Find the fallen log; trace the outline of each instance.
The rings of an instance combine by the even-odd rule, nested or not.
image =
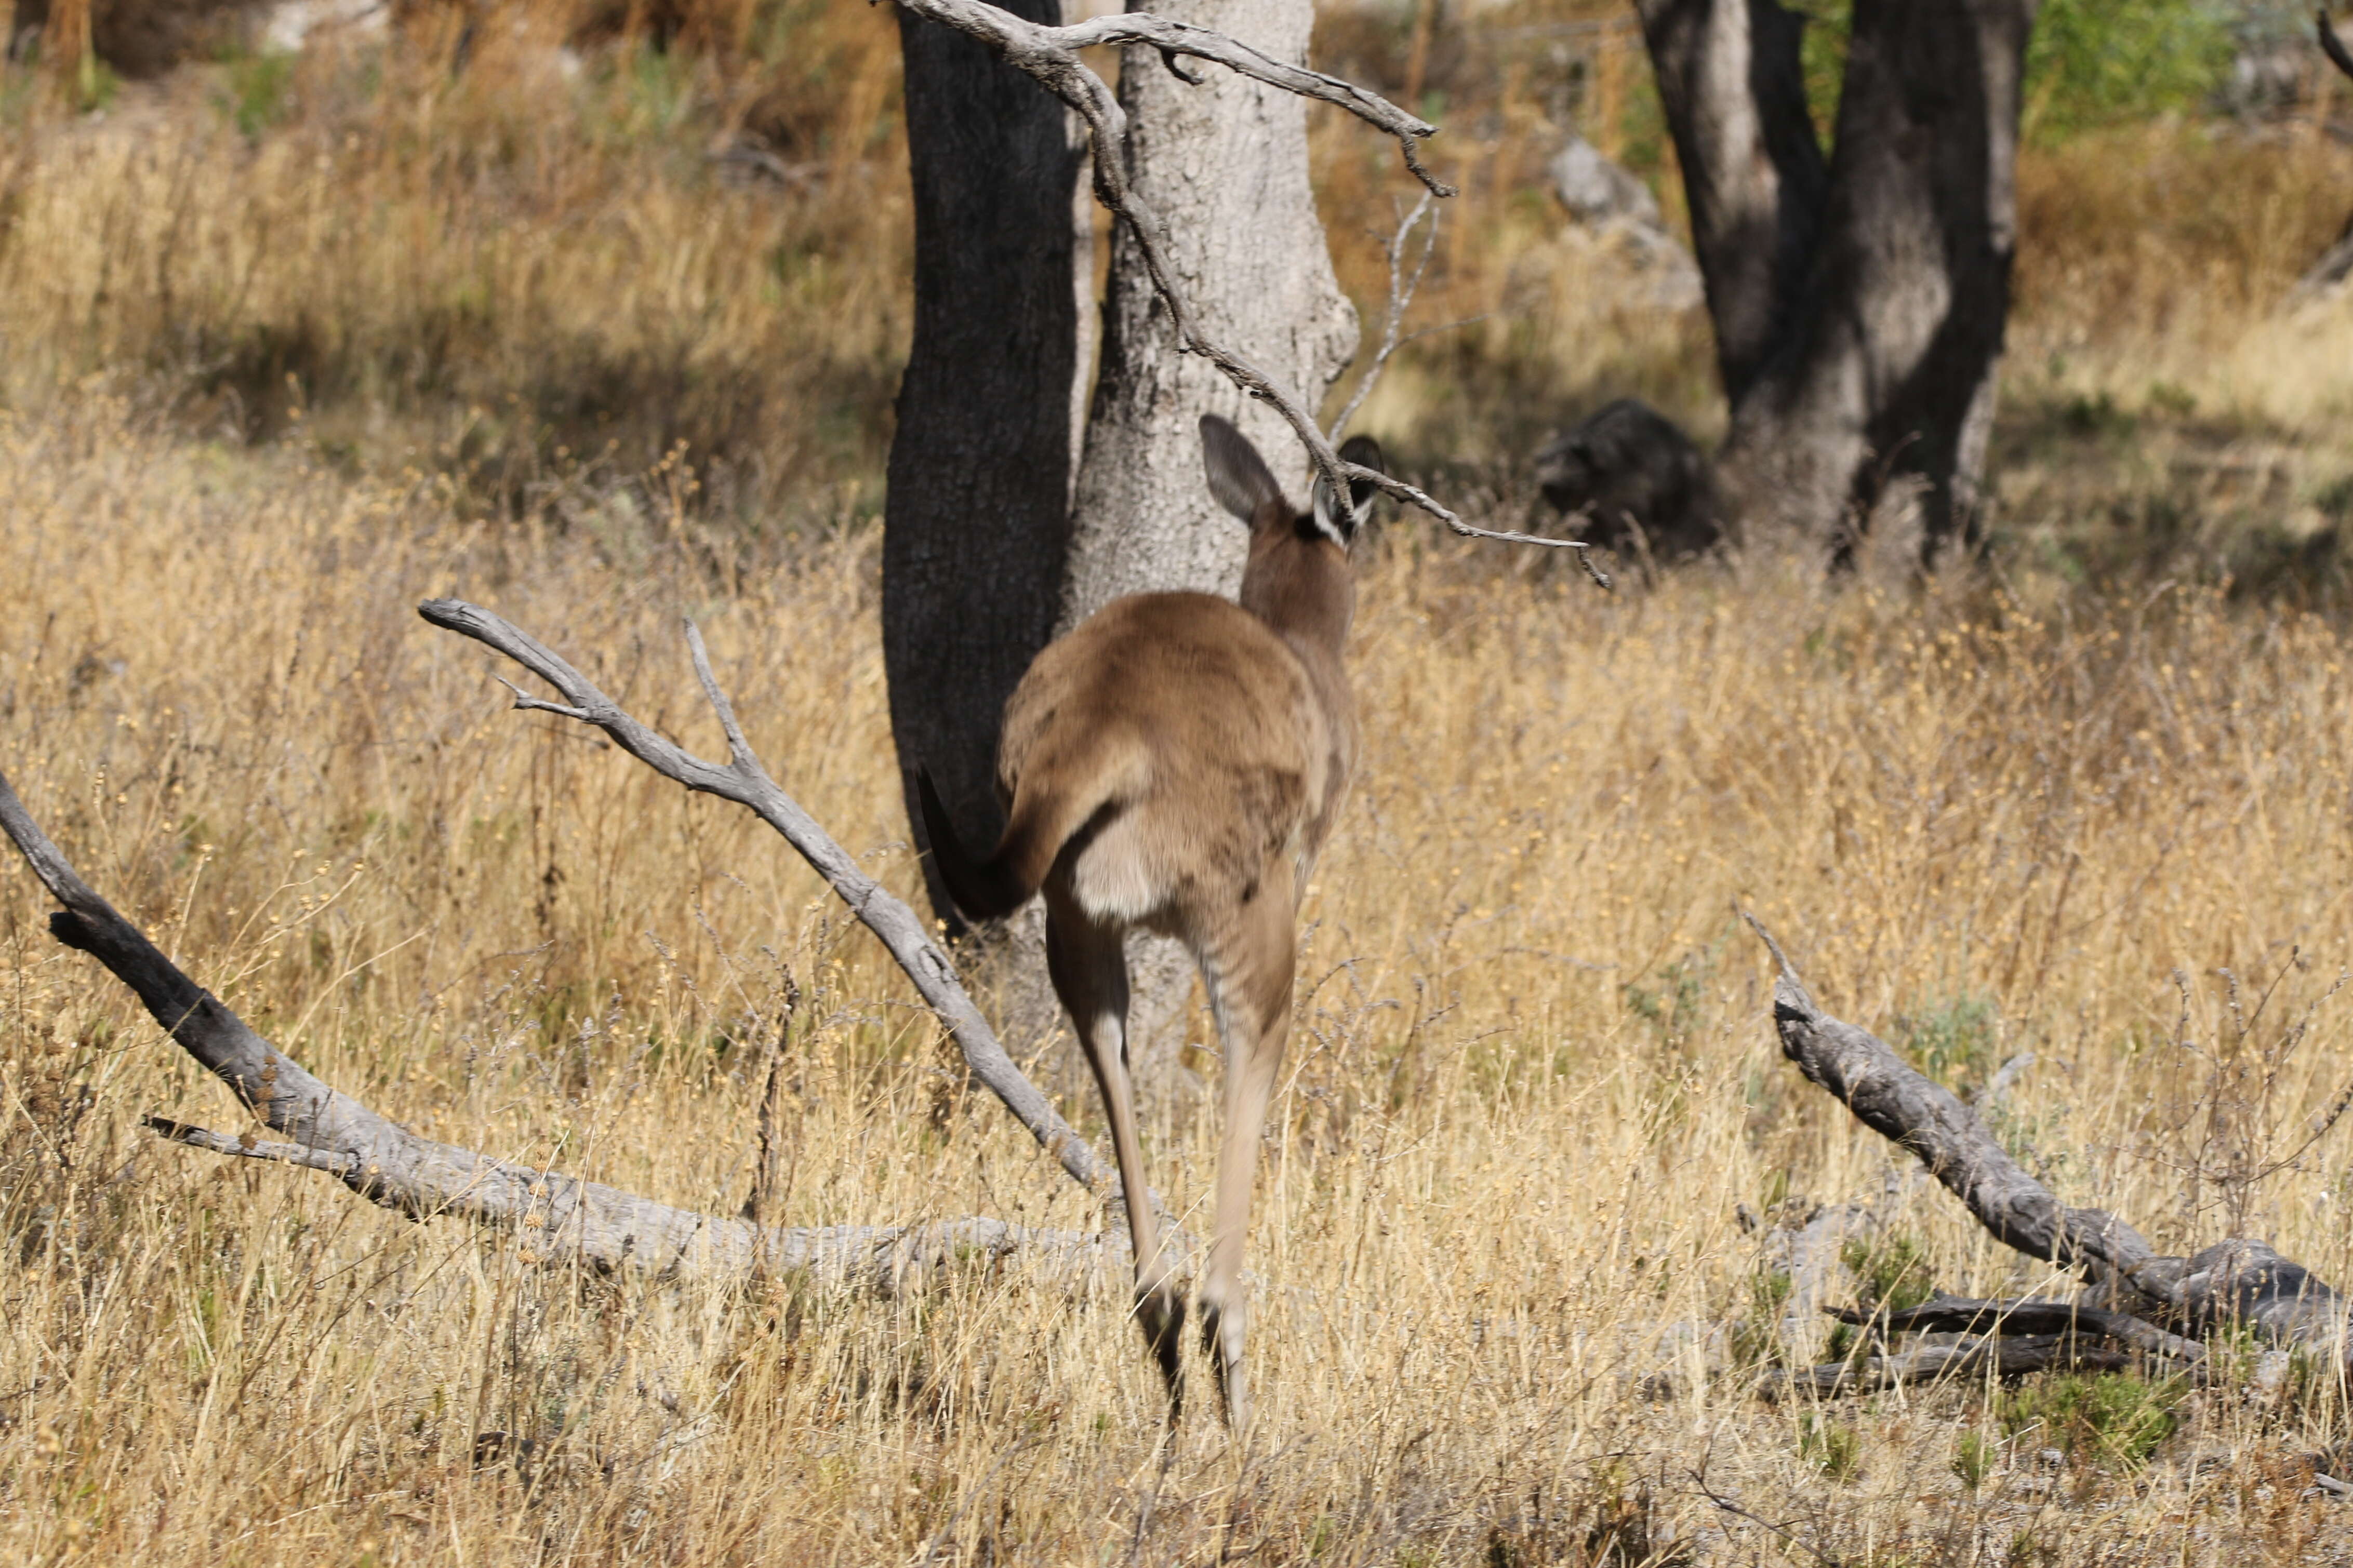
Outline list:
[[[675,1207],[626,1191],[423,1137],[319,1079],[188,976],[79,875],[0,773],[0,826],[60,907],[48,921],[61,944],[91,954],[133,992],[171,1037],[282,1142],[232,1135],[152,1116],[146,1125],[164,1139],[231,1157],[258,1159],[323,1171],[364,1199],[418,1219],[455,1216],[519,1233],[532,1259],[725,1275],[794,1269],[884,1286],[958,1259],[1033,1258],[1056,1271],[1091,1272],[1128,1249],[1124,1235],[1048,1231],[978,1215],[923,1224],[787,1228]],[[995,1093],[1068,1175],[1120,1213],[1115,1176],[1011,1060],[913,911],[874,881],[768,775],[744,738],[691,624],[686,629],[695,669],[730,741],[730,763],[715,765],[683,752],[628,714],[563,658],[494,614],[446,599],[420,607],[428,621],[487,644],[547,680],[565,700],[552,703],[515,690],[515,707],[552,711],[601,728],[633,756],[685,786],[745,805],[787,839],[881,940],[951,1033],[975,1078]],[[1170,1244],[1185,1254],[1191,1245],[1160,1213]]]
[[[1909,1309],[1873,1310],[1835,1307],[1827,1310],[1830,1316],[1851,1326],[1866,1327],[1883,1335],[1910,1332],[1944,1332],[2019,1336],[2077,1334],[2109,1340],[2127,1348],[2191,1364],[2205,1358],[2207,1349],[2196,1341],[2171,1334],[2128,1314],[2071,1301],[2037,1298],[1990,1300],[1938,1297]]]
[[[2161,1255],[2129,1223],[2104,1210],[2069,1206],[2017,1164],[1969,1106],[1913,1068],[1877,1036],[1821,1011],[1776,939],[1753,915],[1742,912],[1778,963],[1773,1016],[1783,1053],[1811,1081],[1834,1096],[1866,1125],[1915,1155],[1992,1236],[2026,1256],[2075,1271],[2107,1292],[2115,1305],[2096,1310],[2063,1303],[1972,1301],[1943,1304],[1973,1324],[1983,1317],[2048,1329],[2059,1324],[2053,1306],[2072,1314],[2079,1330],[2097,1323],[2102,1335],[2137,1351],[2188,1363],[2186,1349],[2199,1337],[2245,1327],[2276,1344],[2316,1347],[2340,1360],[2347,1356],[2348,1302],[2341,1293],[2261,1240],[2228,1237],[2186,1257]],[[1859,1393],[1860,1384],[1826,1366],[1795,1375]],[[1986,1370],[1989,1363],[1947,1358],[1936,1376]],[[2024,1365],[2023,1352],[1988,1351],[2003,1366]],[[1935,1302],[1915,1310],[1917,1328],[1937,1320]],[[1872,1322],[1892,1322],[1904,1314],[1859,1314]],[[1935,1359],[1923,1357],[1906,1366],[1925,1369]]]
[[[1985,1337],[1792,1370],[1775,1370],[1758,1380],[1758,1395],[1774,1401],[1792,1394],[1834,1397],[1860,1395],[1911,1384],[1991,1376],[2009,1380],[2047,1371],[2120,1372],[2134,1364],[2133,1354],[2071,1333]]]

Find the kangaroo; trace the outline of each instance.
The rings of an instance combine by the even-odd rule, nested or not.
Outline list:
[[[1248,1426],[1242,1266],[1258,1146],[1290,1024],[1298,903],[1350,783],[1359,736],[1342,656],[1356,599],[1346,552],[1374,488],[1359,482],[1343,500],[1319,480],[1306,512],[1293,507],[1253,446],[1227,420],[1206,415],[1199,424],[1209,492],[1251,531],[1239,603],[1191,591],[1142,594],[1116,599],[1039,655],[1007,703],[999,747],[998,784],[1008,815],[1000,843],[983,859],[961,847],[927,773],[918,773],[919,796],[934,856],[955,904],[974,919],[1002,918],[1043,889],[1050,976],[1075,1026],[1107,1110],[1134,1249],[1136,1316],[1168,1386],[1172,1422],[1182,1413],[1181,1333],[1185,1313],[1150,1206],[1128,1068],[1126,933],[1139,928],[1181,941],[1199,965],[1224,1052],[1223,1127],[1211,1247],[1198,1290],[1204,1344],[1218,1372],[1227,1425],[1238,1434]],[[1383,466],[1378,445],[1359,436],[1340,455],[1368,468]]]

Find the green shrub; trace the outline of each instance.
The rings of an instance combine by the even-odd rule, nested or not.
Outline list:
[[[2022,118],[2026,135],[2048,142],[2099,127],[2195,106],[2220,87],[2232,61],[2232,41],[2222,14],[2204,0],[2043,0],[2027,47]],[[1827,142],[1832,130],[1851,33],[1852,0],[1827,0],[1812,8],[1802,53],[1809,101]]]
[[[1968,1492],[1975,1493],[1990,1473],[1998,1458],[1998,1446],[1981,1434],[1971,1432],[1963,1435],[1957,1444],[1949,1467]]]
[[[2131,1373],[2057,1376],[2003,1394],[1997,1400],[1997,1415],[2006,1435],[2014,1437],[2039,1430],[2042,1438],[2073,1458],[2137,1468],[2144,1465],[2179,1426],[2176,1411],[2185,1390],[2178,1379],[2154,1384]]]
[[[224,89],[215,100],[243,135],[253,138],[288,120],[292,105],[291,87],[295,57],[285,52],[268,52],[235,55],[225,60]]]
[[[1963,993],[1948,997],[1934,997],[1896,1019],[1896,1031],[1910,1060],[1924,1074],[1957,1094],[1968,1098],[1991,1077],[1999,1041],[1999,1011],[1991,996]]]
[[[1799,1449],[1800,1457],[1822,1471],[1829,1479],[1841,1482],[1852,1479],[1859,1469],[1862,1446],[1861,1435],[1855,1428],[1805,1412],[1799,1417]]]

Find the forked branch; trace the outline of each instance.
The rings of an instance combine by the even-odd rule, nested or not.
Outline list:
[[[653,771],[693,791],[708,793],[746,807],[782,836],[827,881],[857,918],[877,936],[948,1029],[974,1075],[997,1097],[1071,1178],[1096,1193],[1116,1190],[1116,1178],[1012,1061],[914,911],[866,874],[815,819],[774,782],[749,744],[712,669],[701,633],[690,621],[684,627],[695,670],[731,749],[727,763],[713,763],[684,751],[625,711],[569,662],[501,616],[461,600],[438,598],[420,604],[418,613],[427,623],[474,639],[516,661],[559,693],[561,703],[533,698],[510,684],[518,708],[549,711],[597,728]]]
[[[1426,192],[1404,217],[1385,247],[1388,268],[1388,294],[1381,342],[1358,381],[1357,385],[1329,430],[1330,437],[1339,440],[1377,384],[1399,343],[1401,326],[1430,263],[1439,226],[1431,195]],[[1431,220],[1424,234],[1419,255],[1409,275],[1404,269],[1404,255],[1413,231],[1426,216]]]
[[[1141,12],[1109,16],[1061,27],[1028,22],[981,0],[895,0],[903,10],[975,37],[1078,112],[1089,126],[1096,195],[1104,206],[1131,226],[1155,293],[1167,310],[1180,351],[1202,355],[1249,395],[1272,405],[1291,426],[1334,493],[1347,494],[1350,481],[1366,483],[1426,512],[1461,535],[1587,552],[1583,542],[1477,528],[1409,482],[1343,459],[1300,396],[1203,329],[1171,274],[1161,222],[1127,179],[1127,119],[1112,89],[1081,59],[1079,50],[1098,45],[1153,47],[1181,80],[1198,81],[1176,62],[1184,57],[1210,61],[1278,89],[1339,106],[1397,138],[1409,168],[1436,197],[1455,194],[1419,162],[1418,145],[1438,128],[1345,79],[1279,61],[1223,34]],[[1609,580],[1588,567],[1605,587]]]

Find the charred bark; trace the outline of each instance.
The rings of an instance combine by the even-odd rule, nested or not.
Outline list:
[[[1750,521],[1785,528],[1841,553],[1892,479],[1922,482],[1926,556],[1978,536],[1982,474],[2007,315],[2015,238],[2014,162],[2024,54],[2037,0],[1858,0],[1826,176],[1796,75],[1799,22],[1770,0],[1642,0],[1645,28],[1691,199],[1695,243],[1708,287],[1731,417],[1720,469]]]
[[[1640,0],[1638,12],[1683,180],[1696,256],[1702,268],[1725,396],[1737,405],[1792,328],[1802,288],[1813,260],[1829,190],[1829,169],[1809,114],[1800,54],[1805,18],[1772,0]]]
[[[996,739],[1003,703],[1052,632],[1062,587],[1073,455],[1071,410],[1081,366],[1078,309],[1071,280],[1078,241],[1071,216],[1081,161],[1061,104],[976,39],[902,10],[900,19],[914,222],[914,333],[900,391],[887,478],[881,604],[886,679],[908,818],[919,849],[928,847],[913,786],[917,768],[931,772],[965,843],[993,844],[1003,826],[994,787]],[[1027,20],[1059,26],[1060,0],[1007,0],[1006,10]],[[956,926],[961,924],[927,855],[923,862],[933,910]]]

